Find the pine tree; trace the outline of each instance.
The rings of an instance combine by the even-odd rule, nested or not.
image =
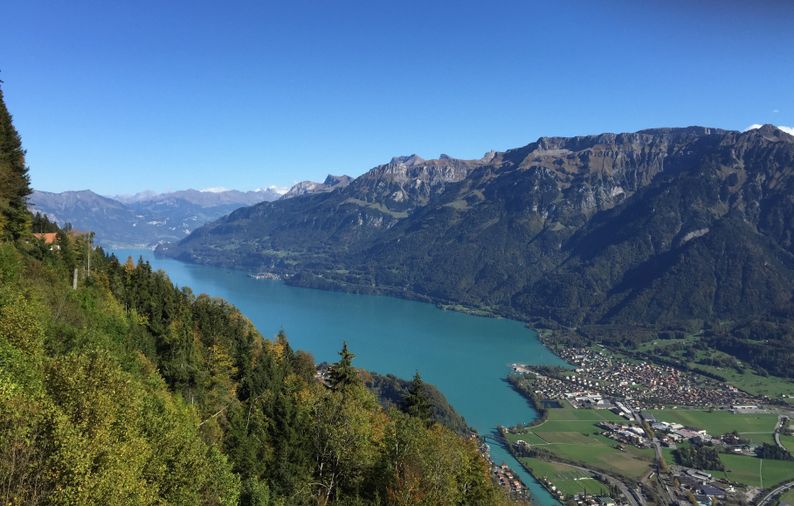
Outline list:
[[[30,214],[27,208],[27,197],[31,192],[28,170],[25,164],[25,156],[20,137],[13,125],[12,118],[5,105],[2,89],[0,89],[0,239],[11,240],[18,240],[30,227]]]
[[[409,392],[405,399],[405,407],[407,413],[424,421],[428,426],[432,424],[432,407],[426,391],[425,385],[418,371],[417,370],[409,386]]]
[[[352,365],[352,361],[355,355],[349,351],[348,347],[345,341],[342,349],[339,353],[341,359],[331,367],[330,376],[331,388],[335,390],[342,390],[351,385],[358,383],[359,379],[357,371]]]

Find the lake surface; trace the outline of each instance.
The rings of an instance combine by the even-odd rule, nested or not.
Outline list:
[[[223,298],[238,307],[266,337],[273,337],[281,328],[285,331],[293,348],[310,352],[317,361],[335,362],[344,340],[356,356],[355,366],[408,379],[418,370],[425,381],[437,386],[466,421],[483,435],[494,436],[497,425],[512,425],[533,420],[538,414],[505,380],[510,364],[517,362],[533,364],[565,364],[539,342],[535,333],[516,321],[473,316],[439,309],[435,305],[382,296],[360,295],[293,287],[278,281],[253,279],[238,271],[183,263],[175,260],[156,258],[151,250],[115,250],[121,262],[131,255],[136,260],[141,256],[155,268],[164,270],[176,285],[190,287],[193,291]],[[559,504],[491,437],[489,441],[492,455],[496,463],[507,462],[531,489],[535,505]]]

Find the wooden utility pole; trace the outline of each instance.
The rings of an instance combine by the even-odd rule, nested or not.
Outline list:
[[[90,276],[91,272],[91,255],[92,237],[91,233],[88,234],[87,249],[87,276]]]

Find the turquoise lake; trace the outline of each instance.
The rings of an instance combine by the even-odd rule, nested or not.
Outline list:
[[[360,295],[293,287],[279,281],[255,280],[238,271],[183,263],[175,260],[156,258],[152,251],[119,249],[114,252],[122,262],[130,255],[136,260],[141,256],[156,269],[162,269],[178,286],[189,286],[195,292],[223,298],[238,307],[266,337],[273,337],[281,328],[285,331],[293,348],[310,352],[317,361],[336,361],[343,341],[347,342],[352,352],[356,354],[355,366],[410,379],[417,370],[424,380],[437,386],[466,421],[489,439],[492,456],[497,463],[508,463],[531,489],[535,503],[543,506],[558,504],[493,438],[497,426],[529,422],[538,416],[532,407],[504,380],[514,362],[534,364],[565,364],[539,342],[535,333],[517,321],[480,317],[439,309],[435,305],[382,296]]]

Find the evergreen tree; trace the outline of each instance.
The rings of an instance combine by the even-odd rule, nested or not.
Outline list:
[[[57,232],[59,228],[56,223],[52,222],[46,215],[36,212],[32,217],[32,231],[35,233],[52,233]]]
[[[0,239],[13,240],[19,239],[29,228],[31,218],[27,208],[27,197],[31,192],[28,170],[25,164],[25,154],[22,148],[20,137],[13,125],[12,118],[5,105],[2,89],[0,89]]]
[[[330,372],[331,388],[336,391],[342,390],[351,385],[358,383],[359,379],[357,371],[352,365],[352,361],[355,355],[349,351],[346,341],[344,342],[342,350],[339,352],[340,360],[332,366]]]
[[[405,411],[412,416],[416,417],[425,422],[428,426],[432,424],[432,414],[431,403],[428,397],[425,385],[418,371],[417,370],[409,386],[408,394],[405,399]]]

